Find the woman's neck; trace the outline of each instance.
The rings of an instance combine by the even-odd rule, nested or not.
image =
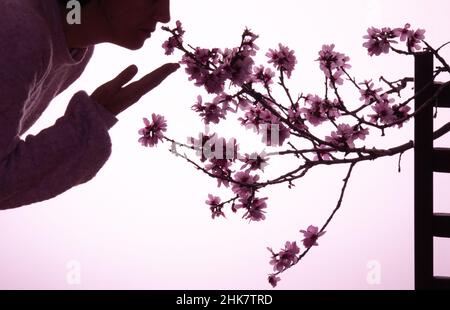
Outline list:
[[[67,9],[64,5],[60,5],[60,9],[63,28],[67,44],[70,49],[77,48],[85,48],[89,46],[108,41],[108,29],[107,24],[97,1],[93,1],[81,8],[80,12],[74,12],[75,8]],[[80,19],[74,18],[77,13]],[[79,23],[74,23],[75,21],[79,21]]]

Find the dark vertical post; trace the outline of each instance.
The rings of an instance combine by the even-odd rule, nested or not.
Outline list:
[[[414,186],[415,212],[414,220],[415,226],[415,290],[431,289],[433,278],[433,237],[432,228],[433,206],[433,107],[431,103],[427,108],[417,115],[415,119],[415,158],[414,162],[415,178]],[[432,97],[433,91],[431,84],[433,80],[433,55],[428,52],[423,52],[415,56],[415,90],[416,94],[415,105],[416,110]]]

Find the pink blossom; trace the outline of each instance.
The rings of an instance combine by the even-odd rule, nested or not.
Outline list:
[[[420,50],[422,49],[419,43],[420,43],[425,39],[424,32],[425,34],[425,30],[423,29],[419,29],[414,32],[411,31],[409,36],[408,39],[407,45],[410,50]]]
[[[270,159],[267,157],[265,152],[260,153],[262,154],[253,153],[249,155],[250,154],[245,154],[245,156],[241,161],[245,163],[241,168],[242,169],[246,168],[248,165],[248,169],[245,171],[247,172],[259,170],[264,171],[264,168],[268,165],[267,161]]]
[[[382,96],[382,100],[373,106],[372,107],[376,114],[369,115],[371,122],[375,124],[379,122],[384,125],[389,125],[395,122],[408,118],[408,112],[412,109],[406,105],[399,105],[393,104],[395,100],[389,98],[386,94]],[[403,127],[403,122],[396,124],[399,128]]]
[[[302,232],[305,238],[302,240],[304,247],[309,248],[313,246],[318,246],[317,242],[318,238],[325,234],[325,231],[319,233],[318,227],[310,225],[307,230],[300,230],[301,234]]]
[[[178,20],[176,22],[176,30],[175,28],[176,33],[181,34],[179,35],[184,35],[185,32],[182,27],[182,23]]]
[[[289,49],[288,47],[284,46],[280,42],[279,46],[279,50],[269,49],[269,52],[265,55],[270,59],[268,63],[272,63],[277,70],[281,70],[285,72],[288,78],[290,78],[291,74],[294,69],[297,62],[295,55],[294,56],[295,51]]]
[[[202,117],[205,124],[207,125],[211,123],[218,124],[221,119],[226,119],[226,115],[229,107],[228,104],[223,104],[221,96],[217,96],[211,103],[202,104],[202,96],[197,96],[197,102],[192,108],[195,112],[199,113],[200,117]],[[218,105],[222,103],[222,108]]]
[[[343,85],[344,81],[343,77],[342,79],[343,71],[339,70],[337,70],[330,78],[329,76],[330,81],[329,86],[332,88],[336,88],[337,85]]]
[[[353,139],[356,140],[360,139],[361,140],[365,140],[366,136],[369,135],[369,130],[370,129],[366,128],[361,127],[363,126],[357,125],[353,127]]]
[[[343,82],[341,76],[344,72],[343,73],[343,69],[348,69],[352,67],[348,63],[350,58],[344,54],[334,51],[335,44],[329,45],[323,45],[321,51],[319,51],[319,56],[318,60],[320,63],[320,69],[325,73],[326,77],[330,79],[336,84],[341,85]]]
[[[179,39],[176,37],[170,37],[168,40],[163,43],[162,47],[163,47],[165,51],[165,55],[172,55],[176,47],[180,46],[179,43]]]
[[[310,108],[302,108],[301,111],[304,115],[307,121],[316,127],[320,125],[324,122],[328,120],[326,114],[321,110],[320,105],[321,101],[311,101],[310,104]]]
[[[320,68],[323,72],[327,74],[328,69],[332,70],[342,68],[348,69],[352,67],[347,62],[351,59],[344,54],[334,51],[335,45],[331,44],[332,45],[323,45],[321,51],[319,51],[319,57],[318,59],[320,63]]]
[[[212,206],[216,206],[220,205],[221,200],[220,197],[214,196],[210,194],[208,194],[208,200],[206,202],[207,205]]]
[[[186,65],[185,71],[188,75],[190,81],[195,80],[195,86],[203,86],[204,79],[209,72],[208,67],[209,54],[209,50],[197,48],[195,51],[194,58],[192,58],[188,55],[183,55],[182,59],[180,63]]]
[[[276,276],[277,275],[272,274],[270,276],[269,274],[268,281],[270,285],[272,285],[273,288],[275,288],[280,280],[281,280],[281,278]]]
[[[204,86],[208,93],[212,93],[219,94],[223,92],[224,88],[224,84],[227,78],[226,74],[221,68],[213,69],[211,68],[211,64],[216,65],[219,63],[220,51],[217,49],[208,49],[196,48],[193,55],[189,54],[184,55],[180,63],[186,65],[185,71],[189,76],[189,80],[195,80],[195,86]]]
[[[362,45],[367,48],[370,56],[376,55],[377,57],[383,53],[389,53],[391,45],[391,43],[397,43],[393,38],[397,37],[396,33],[389,28],[382,28],[381,30],[374,27],[372,27],[367,30],[368,34],[362,37],[369,40]]]
[[[239,203],[235,205],[236,210],[241,208],[246,209],[246,213],[243,216],[244,219],[248,219],[251,221],[259,222],[265,220],[265,212],[263,209],[267,208],[266,200],[269,198],[262,198],[262,199],[251,196],[247,197],[243,197],[239,198]]]
[[[299,247],[297,246],[296,242],[286,242],[285,247],[284,249],[279,252],[281,253],[275,254],[272,251],[272,259],[269,263],[274,266],[274,271],[279,272],[283,271],[288,268],[297,263],[298,259],[297,255],[300,251]]]
[[[210,160],[209,164],[205,165],[205,170],[210,172],[211,174],[217,178],[217,183],[219,188],[222,184],[226,187],[229,187],[229,179],[231,178],[231,174],[232,172],[230,168],[232,165],[231,161],[226,159],[210,159]]]
[[[259,133],[262,125],[270,123],[270,122],[272,118],[272,114],[268,111],[259,105],[252,107],[244,114],[245,118],[239,118],[240,122],[241,120],[241,125],[245,126],[248,129],[252,128],[255,132]]]
[[[194,52],[194,60],[198,63],[204,66],[206,66],[210,63],[217,64],[219,63],[220,51],[218,48],[208,49],[197,47]]]
[[[332,160],[331,154],[327,151],[322,151],[323,149],[327,149],[331,148],[329,146],[321,145],[320,145],[315,154],[316,154],[313,159],[313,161],[318,161],[322,160],[325,161]]]
[[[323,99],[321,103],[321,110],[326,114],[328,119],[335,120],[341,116],[341,114],[339,109],[341,106],[341,104],[337,98],[332,101],[328,99]]]
[[[379,94],[382,90],[382,88],[378,88],[374,89],[374,83],[370,80],[368,81],[364,81],[363,85],[365,85],[365,89],[360,88],[360,91],[361,95],[360,100],[365,102],[365,104],[369,104],[373,102],[377,102],[381,100],[381,98]]]
[[[402,28],[397,28],[393,30],[393,32],[396,37],[400,37],[400,41],[406,41],[409,37],[411,32],[409,29],[411,25],[408,23]]]
[[[285,140],[290,137],[290,132],[288,128],[281,123],[279,119],[270,112],[264,108],[259,105],[255,105],[257,106],[252,107],[245,113],[244,118],[239,118],[241,125],[245,126],[248,129],[252,128],[256,132],[263,135],[262,140],[269,146],[282,146]]]
[[[158,141],[162,141],[164,136],[163,134],[167,129],[167,123],[163,116],[154,114],[152,114],[152,124],[147,118],[143,118],[144,124],[145,124],[145,128],[140,129],[138,133],[143,136],[137,140],[144,146],[149,147],[153,147],[157,145]]]
[[[388,98],[388,94],[383,94],[380,99],[376,104],[372,106],[372,109],[377,113],[369,115],[371,123],[377,124],[379,120],[382,124],[388,124],[392,123],[395,119],[394,112],[391,106],[391,104],[396,100]]]
[[[166,56],[167,55],[172,55],[174,51],[175,48],[180,48],[182,45],[183,40],[183,36],[185,32],[182,27],[181,21],[177,21],[176,24],[176,28],[171,30],[167,27],[163,27],[162,26],[163,30],[169,31],[173,33],[173,36],[163,43],[162,47],[164,48]]]
[[[340,116],[340,112],[338,108],[340,105],[339,101],[336,99],[332,102],[329,100],[320,98],[319,96],[308,95],[306,98],[305,103],[311,107],[307,108],[304,108],[300,110],[305,116],[306,120],[308,120],[313,126],[317,126],[330,119],[334,120]]]
[[[265,68],[262,65],[258,67],[254,67],[254,72],[252,77],[252,81],[255,82],[259,82],[265,85],[266,86],[273,84],[273,77],[275,77],[275,72],[274,72],[269,68]]]
[[[405,105],[401,106],[397,105],[394,105],[392,108],[395,119],[394,121],[398,121],[403,120],[405,121],[401,122],[397,124],[398,128],[401,128],[406,121],[407,120],[404,120],[408,115],[408,113],[411,109],[409,106]]]
[[[224,205],[220,203],[221,201],[222,200],[218,197],[208,194],[208,200],[206,200],[206,204],[210,206],[210,209],[212,213],[212,217],[214,220],[214,218],[222,216],[225,217],[225,215],[222,210],[223,206]]]
[[[213,73],[208,74],[201,80],[196,84],[196,86],[200,86],[204,85],[206,90],[210,94],[219,94],[223,92],[224,91],[225,83],[227,77],[225,73],[222,69],[218,69],[214,71],[213,72]]]
[[[339,124],[337,130],[337,131],[332,132],[331,135],[326,137],[326,141],[330,143],[339,147],[344,147],[355,148],[354,141],[358,139],[364,140],[369,133],[368,129],[363,129],[360,125],[352,126],[345,124]]]
[[[346,147],[353,148],[355,147],[354,143],[354,139],[355,140],[353,127],[347,124],[340,124],[342,125],[338,125],[337,131],[332,132],[331,135],[326,137],[326,141],[330,143],[339,147]]]
[[[254,187],[258,180],[259,180],[259,176],[257,175],[251,176],[248,172],[244,172],[240,171],[242,172],[237,172],[234,176],[234,181],[237,183],[233,183],[232,187],[232,191],[239,196],[245,198],[250,196],[254,191]]]
[[[400,41],[407,41],[407,46],[409,50],[421,50],[421,47],[419,43],[425,39],[424,32],[425,34],[425,30],[421,29],[419,29],[415,31],[414,30],[410,30],[410,24],[408,23],[402,28],[397,28],[393,30],[393,32],[396,36],[400,37]]]
[[[242,36],[243,40],[242,45],[245,50],[251,52],[251,53],[253,57],[256,53],[255,49],[256,50],[260,49],[259,48],[254,42],[259,36],[255,34],[251,31],[249,29],[245,29],[243,34]]]
[[[238,100],[233,96],[226,94],[228,93],[222,92],[224,93],[219,94],[215,100],[218,100],[221,104],[222,102],[222,109],[234,113],[236,113],[238,108]],[[235,107],[236,108],[231,108],[230,104],[234,105]]]
[[[305,120],[302,116],[302,109],[298,108],[298,104],[294,106],[289,108],[288,113],[288,119],[291,124],[296,128],[301,131],[307,131],[309,127],[305,124]]]
[[[246,50],[242,51],[236,48],[232,50],[226,50],[224,53],[224,63],[221,68],[226,75],[235,86],[241,86],[246,83],[251,79],[252,75],[252,71],[254,62],[251,57],[250,52]]]
[[[284,252],[285,252],[290,255],[295,255],[299,253],[300,251],[300,250],[295,241],[293,242],[286,242]]]
[[[239,108],[243,111],[245,111],[249,110],[252,105],[251,101],[247,99],[240,96],[238,98],[237,108]],[[240,118],[239,120],[241,120]]]

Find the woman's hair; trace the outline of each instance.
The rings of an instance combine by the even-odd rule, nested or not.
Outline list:
[[[90,2],[92,0],[78,0],[82,6]],[[68,2],[72,0],[58,0],[61,4],[66,5],[67,3]]]

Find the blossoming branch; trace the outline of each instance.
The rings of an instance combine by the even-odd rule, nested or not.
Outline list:
[[[346,188],[355,164],[388,156],[400,155],[414,147],[413,140],[385,150],[364,145],[366,137],[377,131],[384,136],[387,128],[400,128],[421,110],[411,111],[410,105],[414,98],[402,99],[401,94],[414,79],[407,76],[392,82],[380,77],[379,84],[372,79],[357,79],[350,76],[350,57],[335,50],[335,44],[323,45],[318,54],[317,60],[325,80],[323,94],[294,95],[288,84],[297,64],[295,52],[283,44],[267,52],[267,65],[257,65],[254,58],[259,49],[256,43],[258,36],[248,29],[244,30],[238,46],[231,48],[195,48],[184,43],[185,32],[181,23],[177,20],[175,28],[162,27],[171,35],[163,45],[166,54],[171,56],[177,49],[183,53],[180,64],[184,65],[186,73],[195,86],[203,88],[211,99],[199,96],[192,107],[205,125],[218,125],[229,120],[229,114],[237,115],[238,125],[252,131],[261,138],[261,145],[277,151],[257,150],[242,154],[236,138],[225,139],[217,134],[208,132],[200,133],[197,138],[188,138],[188,143],[180,143],[164,135],[167,127],[164,117],[152,114],[152,122],[144,118],[145,128],[141,129],[139,142],[146,146],[152,147],[163,141],[171,142],[171,152],[180,157],[208,176],[217,180],[218,187],[229,188],[231,195],[227,200],[209,193],[206,202],[213,218],[226,217],[228,205],[233,214],[242,210],[242,218],[256,222],[265,220],[268,198],[261,192],[270,186],[285,183],[291,188],[315,166],[348,165],[349,169],[344,179],[337,205],[321,227],[311,225],[305,230],[301,230],[303,252],[296,241],[287,242],[279,252],[269,248],[273,272],[268,275],[268,282],[275,287],[280,279],[279,275],[295,265],[314,247],[341,206]],[[424,29],[412,30],[410,24],[400,28],[369,28],[363,45],[371,57],[392,52],[404,55],[412,55],[423,50],[423,45],[439,59],[442,66],[437,69],[435,78],[444,72],[450,72],[450,67],[439,54],[439,49],[435,50],[424,41]],[[265,169],[273,158],[293,157],[296,167],[272,179],[263,179]],[[360,102],[356,107],[342,97],[341,88],[349,84],[359,94]],[[328,134],[322,135],[315,133],[317,128],[330,128]],[[277,86],[282,90],[284,98],[276,98],[274,90]],[[436,132],[436,137],[445,133],[442,128]],[[404,49],[398,47],[398,43],[404,43]],[[426,105],[434,103],[432,97]],[[188,156],[186,152],[193,152],[193,156]]]

